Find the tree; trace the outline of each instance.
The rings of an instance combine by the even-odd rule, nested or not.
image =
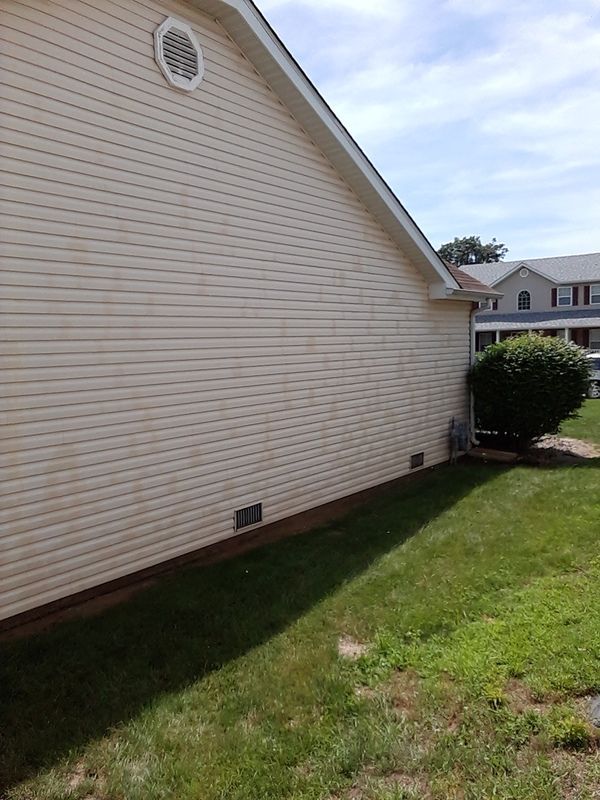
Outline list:
[[[437,252],[442,259],[456,266],[502,261],[508,252],[508,248],[502,243],[498,243],[494,237],[488,244],[482,244],[480,236],[469,236],[471,237],[456,238],[451,242],[442,245]]]
[[[481,355],[471,371],[470,382],[474,393],[476,427],[482,432],[491,433],[521,452],[543,435],[557,433],[563,421],[575,417],[585,398],[589,382],[589,360],[582,349],[557,337],[547,337],[535,334],[526,334],[489,346]]]

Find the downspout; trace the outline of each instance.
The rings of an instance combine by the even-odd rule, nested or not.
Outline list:
[[[470,313],[469,333],[470,331],[470,367],[472,368],[475,362],[476,342],[475,316],[481,309],[475,304]],[[474,394],[470,385],[469,388],[469,434],[470,444],[475,447],[479,446],[479,442],[476,437],[475,426],[475,411]]]
[[[490,310],[492,301],[490,298],[486,298],[487,306],[483,309],[478,307],[476,303],[470,313],[470,365],[472,368],[476,360],[476,337],[475,318],[478,313],[485,310]],[[479,446],[480,442],[476,437],[475,418],[475,405],[474,394],[471,388],[469,388],[470,399],[469,420],[469,429],[470,443],[475,447]]]

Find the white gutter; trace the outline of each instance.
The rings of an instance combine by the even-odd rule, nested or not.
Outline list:
[[[430,286],[429,291],[429,297],[431,300],[450,299],[454,299],[466,301],[481,302],[504,297],[503,293],[494,290],[478,291],[470,289],[464,289],[460,288],[456,289],[450,288],[443,284],[438,282]],[[487,309],[477,309],[478,313]]]
[[[471,300],[475,302],[490,301],[493,299],[500,299],[505,295],[501,292],[486,290],[485,292],[465,289],[460,289],[456,290],[452,290],[449,297],[464,300]],[[478,313],[484,309],[477,309]]]

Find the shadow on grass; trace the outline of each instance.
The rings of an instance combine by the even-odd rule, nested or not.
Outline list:
[[[46,634],[1,645],[0,670],[0,787],[6,788],[55,763],[60,757],[135,716],[144,706],[163,694],[181,689],[272,637],[345,582],[364,571],[377,557],[396,547],[475,488],[497,474],[497,468],[463,465],[441,470],[387,493],[335,525],[335,537],[325,528],[272,544],[225,562],[189,569],[163,580],[121,606],[105,611],[101,616],[67,622]]]
[[[588,458],[541,458],[522,461],[525,466],[529,466],[535,469],[552,470],[560,470],[566,467],[571,469],[584,470],[588,469],[600,472],[600,457]]]

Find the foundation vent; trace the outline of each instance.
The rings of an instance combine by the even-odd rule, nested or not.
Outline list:
[[[420,452],[411,456],[410,461],[410,469],[416,469],[420,467],[424,466],[425,455],[424,452]]]
[[[235,531],[239,530],[256,524],[262,522],[262,503],[258,503],[236,511],[235,512]]]

